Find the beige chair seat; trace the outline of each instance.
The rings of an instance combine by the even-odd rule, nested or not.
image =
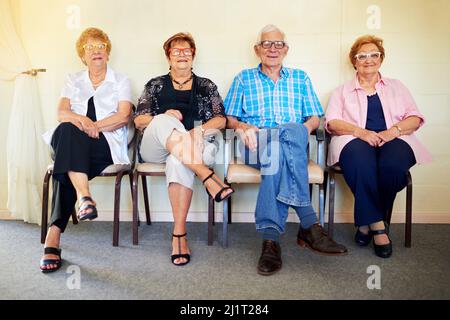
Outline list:
[[[165,174],[166,163],[140,163],[136,165],[136,170],[142,173],[160,173]]]
[[[256,169],[241,163],[237,163],[235,164],[230,164],[228,169],[227,180],[228,183],[233,183],[237,184],[242,183],[252,183],[257,184],[261,182],[261,178],[260,171]],[[315,163],[314,161],[310,160],[308,165],[309,183],[312,184],[320,184],[324,181],[324,176],[323,171],[320,166]]]

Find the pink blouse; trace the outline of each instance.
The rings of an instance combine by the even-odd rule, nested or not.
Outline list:
[[[336,89],[333,93],[329,102],[325,117],[325,128],[329,133],[328,123],[333,120],[342,120],[362,128],[366,127],[368,104],[367,96],[364,90],[360,85],[357,76],[355,78]],[[380,75],[380,79],[376,86],[376,91],[381,101],[387,128],[391,127],[395,124],[411,116],[418,116],[421,120],[420,126],[424,125],[425,119],[418,109],[409,91],[399,80],[393,79],[385,78]],[[340,153],[345,145],[356,137],[352,135],[341,135],[339,136],[332,136],[330,144],[328,148],[328,165],[332,165],[338,162]],[[398,137],[409,144],[413,151],[418,164],[430,162],[432,158],[430,154],[413,133],[413,134]]]

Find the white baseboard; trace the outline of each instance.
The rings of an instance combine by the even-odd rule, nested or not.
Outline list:
[[[450,213],[413,213],[413,223],[426,224],[450,224]],[[232,218],[234,222],[250,223],[254,223],[254,212],[234,212]],[[170,211],[164,212],[160,211],[158,212],[151,212],[151,220],[154,222],[169,222],[173,221],[172,214]],[[188,221],[195,222],[207,222],[208,215],[206,211],[197,211],[188,213]],[[335,213],[335,223],[353,223],[353,213]],[[95,221],[112,221],[113,217],[113,211],[100,211],[98,219]],[[403,213],[394,213],[392,217],[392,223],[404,223],[405,219],[405,214]],[[122,221],[132,221],[132,211],[122,211],[120,219]],[[8,210],[0,210],[0,220],[14,220],[11,216]],[[295,213],[290,213],[288,219],[289,222],[298,222],[298,219]],[[216,212],[215,219],[216,222],[222,222],[222,212]],[[144,210],[140,210],[140,220],[145,222],[145,214]],[[325,222],[327,222],[327,213],[325,216]]]

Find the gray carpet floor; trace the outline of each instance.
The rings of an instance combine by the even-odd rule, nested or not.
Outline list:
[[[221,247],[221,224],[216,224],[214,246],[206,246],[207,223],[189,223],[188,228],[188,240],[193,253],[191,263],[184,267],[173,266],[170,261],[171,245],[170,239],[171,223],[155,223],[150,226],[144,225],[140,227],[140,246],[132,246],[130,223],[121,223],[120,246],[116,248],[112,247],[112,222],[87,222],[69,226],[62,239],[64,266],[56,273],[46,275],[39,272],[38,265],[43,249],[39,242],[40,230],[38,226],[14,221],[0,221],[0,299],[195,299],[257,300],[300,299],[450,299],[450,225],[413,225],[413,246],[409,250],[403,246],[403,224],[391,225],[391,235],[394,245],[394,255],[389,259],[382,259],[375,256],[372,247],[360,248],[353,243],[353,225],[339,223],[335,228],[335,239],[348,247],[349,255],[342,257],[329,257],[318,255],[297,245],[295,241],[298,224],[289,223],[281,242],[282,247],[283,267],[281,271],[269,277],[260,276],[255,271],[261,248],[261,241],[255,231],[253,224],[232,224],[229,229],[230,243],[227,249]],[[381,289],[368,290],[367,283],[370,276],[366,269],[372,265],[378,266],[381,271]],[[71,266],[79,267],[80,289],[68,289],[74,277]]]

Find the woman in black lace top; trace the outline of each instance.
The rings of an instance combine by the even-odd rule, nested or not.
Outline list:
[[[179,266],[189,263],[191,253],[188,247],[186,237],[186,220],[193,193],[194,174],[202,181],[207,191],[215,200],[219,202],[229,197],[234,191],[220,179],[214,173],[208,166],[214,164],[214,157],[217,150],[216,144],[212,144],[208,138],[227,126],[222,99],[219,94],[216,86],[211,80],[196,76],[192,71],[192,65],[196,51],[195,42],[190,34],[178,33],[167,40],[163,46],[170,68],[169,74],[152,79],[146,85],[144,91],[139,100],[134,120],[136,128],[144,132],[139,150],[141,158],[146,162],[161,163],[166,163],[166,177],[174,221],[173,238],[172,263]]]

